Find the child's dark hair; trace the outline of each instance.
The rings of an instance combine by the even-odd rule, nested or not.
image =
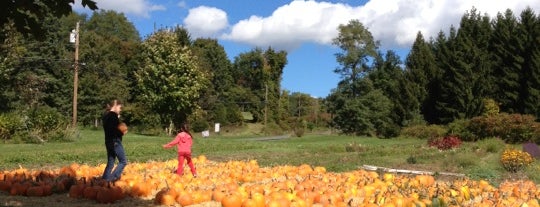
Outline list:
[[[189,130],[189,126],[188,123],[182,123],[180,127],[180,132],[184,132],[190,134],[188,135],[192,136]]]

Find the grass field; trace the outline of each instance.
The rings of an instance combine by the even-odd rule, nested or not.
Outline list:
[[[256,159],[261,166],[290,165],[308,164],[314,166],[324,166],[330,171],[340,172],[358,169],[363,165],[374,165],[383,167],[414,170],[425,170],[435,172],[444,172],[463,173],[473,179],[485,179],[496,185],[505,179],[522,178],[529,178],[539,184],[540,176],[537,172],[540,168],[537,160],[523,172],[510,174],[505,171],[499,163],[500,155],[505,148],[505,144],[494,139],[473,143],[464,143],[459,149],[443,151],[428,147],[425,140],[410,138],[383,139],[349,136],[309,134],[301,138],[295,137],[280,139],[260,139],[260,135],[243,135],[239,136],[212,136],[208,138],[202,138],[196,135],[193,150],[193,156],[204,155],[210,160],[219,161]],[[29,144],[0,144],[0,170],[10,170],[21,166],[27,168],[47,168],[63,166],[73,163],[95,165],[106,162],[106,155],[103,138],[103,131],[84,129],[77,140],[73,142],[63,143]],[[152,160],[159,161],[175,159],[176,155],[175,149],[165,150],[160,147],[173,138],[164,136],[143,136],[130,133],[124,137],[124,145],[129,162],[147,162]],[[346,151],[346,146],[352,143],[356,144],[356,150],[351,152]]]

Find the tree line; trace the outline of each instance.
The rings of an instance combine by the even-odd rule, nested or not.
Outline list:
[[[540,18],[529,7],[516,17],[510,9],[492,18],[481,14],[473,8],[462,16],[458,29],[453,26],[428,40],[419,32],[408,56],[403,61],[393,50],[379,51],[380,44],[357,19],[336,28],[340,32],[332,43],[341,49],[336,55],[338,67],[333,71],[341,76],[341,80],[326,98],[314,98],[307,94],[282,90],[281,83],[283,70],[287,63],[287,53],[273,48],[256,48],[229,59],[223,47],[215,38],[191,38],[188,31],[182,27],[162,28],[142,39],[134,26],[123,14],[112,11],[96,11],[91,16],[73,13],[67,16],[46,15],[39,23],[40,34],[24,33],[13,20],[4,22],[0,36],[0,113],[22,115],[37,111],[47,111],[70,120],[72,105],[74,45],[69,42],[68,35],[77,22],[81,23],[80,35],[78,121],[83,126],[98,126],[106,103],[113,99],[123,100],[126,104],[122,119],[142,133],[176,127],[181,122],[188,121],[199,130],[209,128],[211,123],[220,123],[224,125],[240,125],[246,122],[265,123],[265,131],[278,133],[285,130],[321,127],[335,127],[343,133],[391,137],[399,134],[400,128],[420,123],[444,124],[481,115],[486,99],[496,100],[503,112],[530,114],[540,118]]]
[[[398,134],[401,127],[419,123],[436,124],[447,124],[457,120],[473,118],[482,114],[485,100],[492,100],[499,104],[501,112],[525,114],[530,114],[540,118],[540,17],[530,8],[524,9],[518,17],[509,9],[493,18],[481,14],[474,8],[462,15],[459,27],[451,26],[446,33],[441,30],[438,35],[427,39],[419,32],[406,59],[402,62],[394,51],[379,52],[379,43],[373,39],[370,32],[357,19],[339,27],[339,36],[334,39],[334,44],[340,47],[342,51],[335,55],[340,66],[334,71],[342,75],[342,79],[326,100],[329,104],[330,113],[335,114],[334,124],[345,132],[365,135],[394,136]]]
[[[290,123],[308,119],[311,123],[323,126],[327,123],[319,120],[326,116],[319,106],[319,100],[298,92],[292,93],[281,88],[282,73],[287,61],[287,53],[273,48],[256,48],[240,54],[231,60],[216,39],[204,38],[192,39],[188,31],[182,27],[160,28],[142,39],[134,26],[122,13],[100,10],[90,16],[74,13],[64,17],[49,15],[40,22],[43,33],[36,35],[19,31],[13,22],[4,23],[2,30],[0,53],[1,57],[0,68],[0,113],[24,114],[37,110],[56,111],[68,120],[72,113],[74,46],[68,38],[76,23],[80,22],[79,65],[78,124],[98,127],[106,103],[113,99],[120,99],[126,104],[121,118],[136,129],[148,132],[167,128],[171,129],[187,120],[200,130],[209,127],[210,123],[220,123],[224,125],[240,125],[246,122],[266,122],[270,130],[290,129]]]

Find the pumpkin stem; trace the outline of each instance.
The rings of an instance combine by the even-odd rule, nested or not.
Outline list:
[[[165,179],[166,187],[167,191],[168,190],[170,189],[167,179]]]

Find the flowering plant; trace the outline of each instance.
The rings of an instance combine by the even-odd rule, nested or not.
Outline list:
[[[440,150],[446,150],[459,147],[460,146],[462,142],[460,138],[456,136],[445,136],[445,137],[433,139],[428,140],[428,145],[431,147],[435,147],[439,149]]]
[[[501,162],[503,166],[507,171],[512,172],[516,172],[523,169],[524,168],[529,165],[534,161],[532,157],[529,153],[520,150],[509,148],[508,148],[503,151],[501,158]]]

